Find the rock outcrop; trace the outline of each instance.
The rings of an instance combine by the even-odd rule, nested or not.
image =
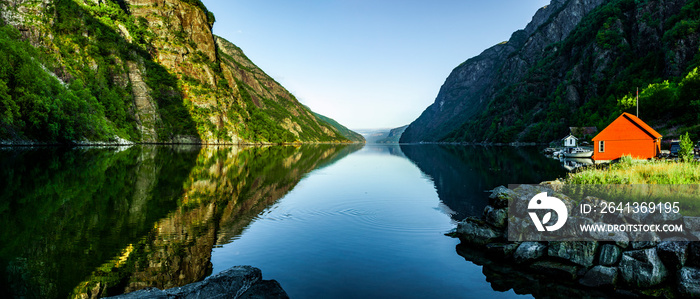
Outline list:
[[[124,299],[159,298],[183,299],[186,298],[289,298],[278,282],[274,280],[262,280],[262,274],[260,269],[249,266],[237,266],[207,278],[203,281],[169,289],[161,290],[154,288],[145,289],[126,294],[107,298]]]
[[[426,109],[420,117],[410,124],[403,134],[401,142],[439,141],[448,133],[456,129],[471,117],[477,115],[491,100],[492,95],[502,86],[520,80],[537,61],[549,53],[544,50],[553,43],[559,42],[566,38],[586,14],[605,1],[603,0],[553,0],[550,4],[538,10],[526,28],[515,32],[508,41],[494,46],[461,64],[452,71],[441,88],[434,103]]]
[[[547,293],[546,289],[563,288],[580,296],[584,294],[592,296],[593,291],[602,291],[605,295],[680,297],[700,297],[700,272],[690,260],[697,259],[696,254],[692,253],[694,242],[682,241],[646,242],[634,241],[584,241],[510,242],[505,239],[508,229],[489,221],[486,215],[481,218],[470,217],[458,223],[457,229],[451,234],[461,240],[458,250],[466,259],[485,266],[484,272],[487,276],[487,281],[501,280],[497,277],[488,278],[492,270],[486,271],[486,267],[516,276],[524,276],[526,281],[537,281],[538,285],[556,276],[557,285],[538,288],[526,287],[524,292],[517,283],[508,282],[509,287],[504,289],[513,288],[517,291],[535,294]],[[503,207],[508,201],[516,201],[541,191],[553,191],[544,186],[522,186],[512,190],[501,186],[493,190],[486,211],[500,207],[505,210],[511,207]],[[543,275],[539,278],[533,278],[532,275]],[[502,271],[498,268],[509,268]]]
[[[570,126],[597,126],[601,128],[609,123],[612,109],[626,110],[617,101],[632,93],[635,87],[644,88],[650,84],[669,80],[672,86],[697,66],[700,35],[686,24],[695,24],[697,17],[693,2],[685,0],[657,1],[589,0],[552,0],[551,4],[539,10],[525,29],[515,32],[508,41],[494,46],[456,67],[445,80],[434,102],[404,132],[401,142],[465,142],[476,143],[549,142],[565,135]],[[693,95],[682,98],[684,102],[663,107],[665,115],[652,102],[642,109],[647,112],[644,120],[663,127],[668,119],[684,116],[686,104],[698,97]]]

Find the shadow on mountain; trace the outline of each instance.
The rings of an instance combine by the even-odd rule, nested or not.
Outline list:
[[[431,178],[436,187],[439,199],[455,213],[451,216],[455,220],[461,220],[468,216],[480,215],[488,202],[489,193],[485,192],[501,185],[516,184],[531,184],[566,176],[566,171],[558,161],[547,158],[534,147],[493,147],[450,145],[416,145],[406,144],[400,146],[405,156],[409,159],[424,173]]]

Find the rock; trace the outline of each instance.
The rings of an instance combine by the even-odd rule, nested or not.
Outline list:
[[[688,258],[689,251],[689,247],[690,243],[686,241],[665,241],[660,243],[657,247],[657,253],[667,268],[671,270],[677,270],[682,268],[685,264]]]
[[[601,249],[598,260],[598,264],[605,266],[612,266],[618,263],[621,255],[622,250],[618,246],[611,244],[606,244],[601,246]]]
[[[473,245],[477,245],[481,246],[503,238],[503,233],[479,219],[474,217],[470,217],[459,223],[455,232],[462,242]]]
[[[634,287],[649,287],[657,285],[664,281],[667,277],[668,273],[666,268],[661,260],[658,256],[656,248],[650,248],[648,249],[627,251],[623,253],[619,266],[620,272],[625,282]]]
[[[106,297],[108,298],[131,299],[139,299],[143,298],[156,299],[169,299],[168,295],[165,291],[155,288],[147,288],[143,289],[129,293],[112,297]]]
[[[630,242],[632,249],[639,249],[650,248],[655,246],[659,243],[655,241],[633,241],[631,242]]]
[[[579,281],[579,283],[585,286],[592,287],[613,287],[617,284],[618,278],[618,267],[608,267],[599,265],[594,267],[585,274]]]
[[[479,55],[468,60],[456,67],[445,81],[433,104],[426,109],[406,130],[399,141],[403,143],[426,141],[438,141],[442,134],[458,129],[465,119],[478,116],[505,85],[520,82],[537,60],[545,57],[547,53],[555,51],[546,49],[550,45],[563,41],[582,19],[586,14],[605,1],[601,0],[588,0],[584,1],[554,1],[539,10],[524,29],[515,32],[507,42],[496,45],[484,51]]]
[[[507,224],[508,216],[507,208],[495,208],[490,205],[487,205],[483,212],[484,220],[489,224],[497,228],[505,228]]]
[[[203,281],[165,290],[160,290],[156,288],[149,288],[130,293],[117,296],[110,298],[129,299],[154,298],[212,298],[216,297],[237,298],[288,298],[287,294],[281,287],[278,282],[271,280],[263,281],[260,269],[249,266],[236,266],[220,273],[209,277]]]
[[[679,213],[675,213],[671,212],[667,213],[665,209],[663,209],[659,212],[653,213],[647,217],[646,217],[645,221],[648,223],[664,223],[677,222],[683,218],[683,216]]]
[[[689,247],[689,251],[688,258],[686,263],[691,266],[696,267],[700,267],[700,242],[691,242]]]
[[[687,231],[700,231],[700,217],[684,216],[683,215],[683,220],[682,218],[684,229]]]
[[[677,282],[678,292],[682,295],[688,297],[700,297],[700,269],[688,267],[683,267],[678,272],[678,284]]]
[[[604,241],[614,241],[619,247],[626,248],[629,244],[629,237],[626,232],[619,232],[621,231],[613,232],[592,231],[588,233],[593,240]],[[611,222],[606,223],[604,222],[596,222],[595,225],[606,225]]]
[[[489,198],[489,205],[490,205],[496,208],[503,208],[508,207],[509,200],[515,198],[516,194],[513,190],[509,189],[504,186],[499,186],[493,190]]]
[[[599,243],[595,241],[557,241],[555,242],[549,242],[548,255],[554,257],[559,257],[570,261],[576,264],[588,267],[592,266],[595,258],[595,254]]]
[[[518,247],[513,255],[514,263],[521,264],[531,262],[542,257],[545,253],[546,247],[544,244],[537,242],[522,242]]]
[[[561,262],[546,260],[539,260],[541,261],[536,261],[530,265],[530,268],[539,273],[560,278],[564,278],[574,280],[577,276],[578,271],[580,267],[574,265],[561,263]]]
[[[488,255],[497,258],[501,259],[512,255],[518,247],[520,245],[517,243],[490,243],[486,245],[486,251]]]

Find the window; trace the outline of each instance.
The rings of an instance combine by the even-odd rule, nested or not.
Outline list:
[[[598,151],[601,153],[603,153],[605,148],[605,144],[604,141],[599,141],[599,146]]]

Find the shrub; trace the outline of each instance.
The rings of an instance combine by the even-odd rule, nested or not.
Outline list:
[[[679,156],[683,162],[689,162],[693,160],[694,156],[693,149],[693,144],[689,137],[688,133],[686,131],[686,134],[681,136],[680,139],[680,147]]]

